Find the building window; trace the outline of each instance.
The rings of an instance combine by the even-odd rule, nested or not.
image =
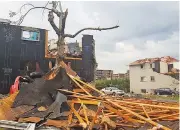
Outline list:
[[[22,30],[22,35],[21,39],[23,40],[34,41],[39,41],[40,39],[40,32],[38,31],[24,30]]]
[[[150,66],[150,68],[155,68],[155,64],[153,63],[151,63]]]
[[[150,77],[152,82],[156,81],[155,80],[155,77],[153,76]]]
[[[152,68],[152,64],[150,64],[150,68]]]
[[[147,80],[148,79],[144,76],[142,76],[140,81],[142,82],[146,82]]]
[[[146,89],[141,89],[141,93],[146,93]]]
[[[168,72],[171,72],[173,67],[173,64],[168,64]]]
[[[145,68],[144,67],[143,64],[140,65],[141,69]]]

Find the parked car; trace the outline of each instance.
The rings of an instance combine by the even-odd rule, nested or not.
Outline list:
[[[154,93],[157,95],[175,95],[176,94],[175,91],[174,91],[169,88],[158,88],[160,89],[155,89]]]
[[[104,89],[100,90],[106,94],[111,95],[124,95],[126,93],[124,91],[119,89],[115,87],[105,87],[107,88],[102,88]]]

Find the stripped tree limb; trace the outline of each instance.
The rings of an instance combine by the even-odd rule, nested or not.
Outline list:
[[[58,2],[54,1],[52,1],[52,10],[59,18],[62,14],[62,12],[60,12],[56,9],[58,4]]]
[[[49,12],[48,16],[48,20],[50,23],[52,27],[58,36],[60,35],[60,30],[59,29],[54,22],[54,18],[53,11],[57,13],[56,14],[59,18],[60,16],[60,12],[56,9],[58,4],[56,3],[58,2],[52,1],[52,11]]]
[[[30,6],[35,7],[35,6],[29,3],[25,3],[27,4],[22,5],[19,10],[20,11],[15,12],[11,11],[9,11],[9,16],[12,17],[20,13],[21,15],[22,11],[22,8],[26,6]]]
[[[45,9],[51,11],[57,15],[59,17],[60,16],[60,12],[59,11],[55,9],[51,9],[46,7],[34,7],[30,8],[24,15],[22,15],[18,21],[19,21],[18,25],[20,25],[23,21],[27,14],[31,11],[35,9]],[[13,12],[10,12],[10,17],[12,17],[18,13]],[[23,4],[22,8],[24,6]],[[31,6],[33,6],[32,4]],[[26,3],[26,5],[27,5],[27,4]],[[29,5],[29,4],[28,3],[28,5]]]
[[[22,6],[21,7],[19,11],[21,14],[22,12],[22,8],[26,6],[32,6],[34,9],[35,6],[33,4],[27,3]]]
[[[47,7],[49,3],[49,1],[48,1],[44,7]],[[42,16],[43,18],[44,14],[45,8],[44,10],[43,8]]]
[[[65,14],[62,20],[62,27],[60,31],[62,32],[60,33],[64,35],[65,26],[66,22],[66,20],[68,13],[68,9],[66,9]]]
[[[46,7],[32,7],[34,8],[30,8],[25,14],[21,16],[18,24],[19,26],[21,24],[26,16],[31,10],[38,9],[46,9],[51,11],[53,9],[50,9]]]
[[[48,18],[48,20],[54,30],[59,37],[60,34],[60,30],[59,29],[54,22],[54,16],[52,11],[49,11]]]
[[[112,27],[106,28],[99,28],[101,27],[95,28],[85,28],[80,30],[73,35],[69,34],[64,34],[64,36],[62,37],[66,38],[64,37],[74,38],[75,37],[80,33],[86,30],[99,30],[97,31],[107,30],[114,29],[120,27],[117,25]]]
[[[86,30],[98,30],[98,31],[114,29],[120,27],[117,25],[112,27],[106,28],[99,28],[101,27],[96,28],[88,27],[89,28],[84,28],[75,33],[74,35],[70,34],[65,34],[65,29],[66,21],[68,13],[68,9],[67,8],[65,12],[63,12],[61,4],[62,3],[57,1],[53,1],[51,2],[47,2],[45,6],[43,7],[35,7],[34,5],[30,4],[25,4],[20,8],[20,12],[21,14],[21,9],[27,5],[31,6],[31,7],[23,16],[22,14],[20,18],[17,22],[16,20],[17,25],[20,25],[23,21],[26,16],[31,10],[38,9],[43,9],[43,13],[45,9],[46,10],[49,10],[48,16],[48,20],[51,25],[53,29],[56,33],[58,37],[57,46],[57,52],[58,50],[56,61],[57,61],[56,64],[60,63],[59,62],[59,59],[63,59],[64,55],[65,56],[64,52],[64,48],[65,44],[64,40],[66,37],[73,38],[75,37],[82,32]],[[59,26],[56,25],[54,21],[54,13],[59,19]],[[12,12],[10,12],[10,16],[12,16],[12,17],[18,13]],[[49,4],[52,4],[52,8],[47,8],[48,3]],[[57,8],[59,4],[59,11]]]

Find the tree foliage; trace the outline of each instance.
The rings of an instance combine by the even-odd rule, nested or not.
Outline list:
[[[108,80],[102,79],[104,80],[96,80],[95,85],[96,83],[96,88],[100,89],[111,86],[116,87],[120,89],[126,91],[124,92],[129,92],[130,90],[130,80],[127,78],[124,78],[120,79]]]

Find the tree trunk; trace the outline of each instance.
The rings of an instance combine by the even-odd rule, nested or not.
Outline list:
[[[65,46],[64,38],[63,37],[59,37],[59,39],[57,45],[57,54],[56,61],[56,65],[59,65],[60,61],[62,61],[63,60],[65,55],[64,52],[65,51],[64,44]]]

